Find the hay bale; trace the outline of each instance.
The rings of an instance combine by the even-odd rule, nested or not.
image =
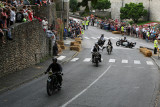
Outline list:
[[[73,46],[78,43],[75,41],[73,42],[72,43],[71,41],[70,46]]]
[[[112,31],[113,34],[121,34],[121,32],[119,31]]]
[[[58,41],[56,42],[60,45],[64,45],[64,42],[62,41]]]
[[[65,46],[64,45],[60,45],[61,49],[65,49]]]
[[[80,40],[75,41],[80,44],[83,42]]]
[[[141,52],[147,57],[151,57],[152,55],[152,51],[151,51],[146,48],[140,48],[140,52]]]
[[[77,41],[81,40],[81,38],[75,38],[75,41]]]
[[[78,46],[70,46],[70,50],[74,50],[79,52],[81,48]]]

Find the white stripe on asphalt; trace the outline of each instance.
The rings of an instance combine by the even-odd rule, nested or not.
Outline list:
[[[62,60],[67,56],[61,56],[56,59],[58,60]]]
[[[111,37],[109,38],[111,39],[115,39],[117,38]]]
[[[140,64],[142,63],[138,60],[134,60],[134,64]]]
[[[104,37],[106,39],[110,39],[108,37]]]
[[[128,60],[122,60],[122,63],[128,63]]]
[[[84,62],[88,62],[91,61],[91,58],[86,58],[82,61]]]
[[[92,37],[90,38],[95,39],[96,39],[98,38]]]
[[[154,65],[152,61],[146,61],[147,65]]]
[[[78,60],[80,58],[74,58],[70,61],[74,62]]]
[[[115,59],[110,59],[109,62],[115,62]]]
[[[105,70],[107,71],[105,71],[94,81],[92,83],[79,93],[67,102],[60,107],[65,107],[71,103],[75,100],[81,95],[85,92],[92,86],[100,79],[106,74],[111,67],[111,65]]]
[[[83,38],[88,39],[89,39],[91,38],[85,37]]]

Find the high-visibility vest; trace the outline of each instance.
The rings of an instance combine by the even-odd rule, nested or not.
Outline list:
[[[89,23],[89,21],[86,21],[86,25],[90,24]]]
[[[158,41],[156,40],[154,40],[154,47],[157,48],[158,46]]]
[[[85,22],[83,20],[82,25],[85,25]]]
[[[81,33],[82,34],[84,34],[84,30],[82,28]]]
[[[150,36],[150,32],[147,32],[147,36],[149,37]]]
[[[124,27],[122,25],[121,30],[122,31],[124,31]]]

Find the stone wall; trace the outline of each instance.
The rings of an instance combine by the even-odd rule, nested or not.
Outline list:
[[[148,10],[150,14],[149,15],[149,20],[156,21],[160,21],[160,17],[157,16],[160,16],[160,11],[159,13],[160,5],[159,7],[160,1],[160,0],[110,0],[111,4],[111,17],[114,19],[120,19],[120,8],[123,6],[124,7],[126,3],[131,3],[129,2],[138,3],[142,2],[145,8],[146,9]]]
[[[6,39],[6,44],[2,44],[1,40],[0,43],[0,77],[4,74],[11,72],[14,72],[31,66],[35,64],[40,62],[40,60],[49,55],[51,51],[51,46],[49,43],[49,38],[47,38],[46,34],[43,30],[41,23],[40,24],[38,20],[33,20],[32,22],[18,23],[14,24],[13,26],[12,33],[13,41],[7,41]],[[53,4],[45,7],[41,7],[39,10],[37,7],[33,7],[33,9],[37,12],[36,15],[36,16],[43,17],[47,17],[49,20],[49,24],[52,24],[55,18],[55,5]]]
[[[36,6],[32,6],[32,8],[35,12],[34,11],[35,16],[37,16],[43,19],[45,16],[48,20],[50,26],[50,24],[55,24],[56,14],[56,8],[55,10],[56,7],[54,3],[53,3],[50,5],[44,6],[39,8]]]

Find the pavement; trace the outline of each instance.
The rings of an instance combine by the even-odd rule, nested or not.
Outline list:
[[[52,58],[50,57],[49,59],[41,63],[34,65],[33,66],[16,72],[12,73],[6,75],[1,77],[0,80],[0,94],[6,91],[10,90],[19,86],[30,81],[43,75],[44,75],[44,73],[48,67],[52,62]],[[67,49],[62,51],[62,53],[58,56],[66,56],[66,58],[62,61],[58,60],[58,61],[60,64],[64,64],[77,55],[78,55],[78,52],[76,51],[70,51],[69,48]],[[65,46],[69,45],[68,43],[73,40],[68,39],[64,41]]]

